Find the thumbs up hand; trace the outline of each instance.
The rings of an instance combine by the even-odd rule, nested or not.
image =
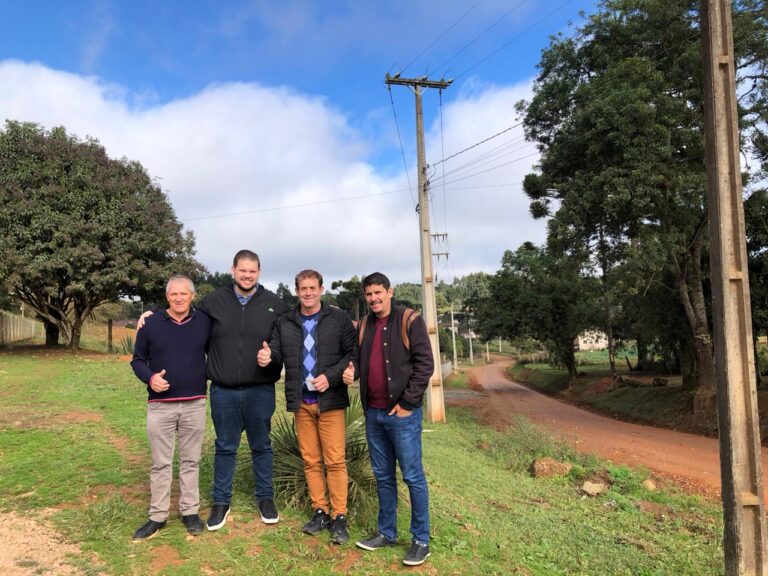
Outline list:
[[[150,386],[153,391],[157,393],[162,393],[166,391],[170,388],[170,384],[164,377],[166,373],[165,368],[159,372],[153,375],[150,380]]]
[[[271,350],[269,346],[265,340],[262,344],[262,348],[258,351],[257,356],[257,362],[259,366],[263,368],[269,365],[271,361]]]
[[[352,385],[355,379],[355,369],[353,363],[350,361],[347,366],[343,372],[342,379],[345,385],[349,386]]]

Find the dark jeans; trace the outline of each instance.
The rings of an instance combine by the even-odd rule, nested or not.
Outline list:
[[[271,418],[275,410],[275,390],[273,385],[257,385],[245,387],[225,387],[212,383],[210,391],[211,414],[216,434],[215,447],[213,491],[212,495],[214,504],[227,504],[231,503],[233,479],[236,465],[237,453],[243,431],[245,430],[252,457],[252,467],[255,484],[255,496],[257,501],[267,498],[273,498],[273,455],[270,437],[271,427]]]
[[[410,529],[413,540],[422,543],[429,543],[429,500],[427,483],[422,464],[422,408],[417,408],[407,417],[389,416],[387,411],[369,407],[366,412],[366,433],[373,472],[376,479],[379,503],[378,528],[383,535],[392,540],[397,539],[397,484],[395,463],[398,463],[404,480],[409,490],[411,505],[411,516]]]

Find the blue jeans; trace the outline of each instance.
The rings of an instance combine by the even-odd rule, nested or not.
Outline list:
[[[232,487],[238,451],[243,430],[245,430],[252,457],[252,467],[255,484],[255,496],[257,501],[267,498],[273,498],[273,455],[270,437],[272,416],[275,410],[275,390],[273,385],[257,385],[245,387],[225,387],[212,383],[210,390],[211,414],[216,434],[214,464],[214,475],[212,496],[214,504],[230,504],[232,496]]]
[[[379,503],[378,522],[378,530],[390,540],[397,540],[397,509],[398,495],[395,463],[398,463],[404,480],[409,490],[411,505],[411,516],[410,529],[413,541],[429,543],[429,500],[427,483],[422,464],[422,410],[419,406],[407,417],[390,416],[386,410],[367,408],[365,417],[366,433],[373,472],[376,480]]]

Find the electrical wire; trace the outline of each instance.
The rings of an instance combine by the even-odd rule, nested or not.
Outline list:
[[[457,80],[471,71],[489,59],[521,37],[529,31],[572,2],[574,0],[567,0],[548,13],[543,17],[519,33],[510,40],[494,51],[455,77],[453,81]]]
[[[391,85],[387,85],[391,103],[398,139],[404,166],[404,170],[405,172],[409,190],[414,208],[418,205],[413,195],[413,188],[410,179],[407,162],[405,156],[400,130],[391,89]]]
[[[443,157],[443,159],[428,166],[433,167],[446,162],[451,159],[464,153],[508,132],[513,129],[522,125],[524,123],[520,122],[516,124],[511,126],[468,147],[447,157]]]
[[[497,20],[477,36],[474,38],[441,64],[433,71],[433,74],[443,68],[457,56],[496,26],[521,6],[527,2],[527,0],[523,0],[515,6]]]
[[[438,42],[449,32],[454,28],[471,12],[480,4],[481,4],[483,0],[479,0],[471,7],[458,19],[415,57],[399,72],[403,73],[422,56]]]

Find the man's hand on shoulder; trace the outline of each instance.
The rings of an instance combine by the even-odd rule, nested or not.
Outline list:
[[[147,318],[153,314],[153,311],[144,311],[146,312],[142,313],[137,322],[137,331],[141,329],[144,325]]]

